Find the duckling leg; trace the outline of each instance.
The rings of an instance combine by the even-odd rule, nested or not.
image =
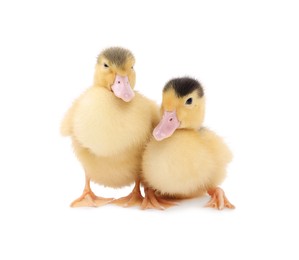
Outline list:
[[[77,199],[72,202],[70,206],[73,207],[96,207],[104,205],[108,203],[114,199],[112,198],[105,198],[96,196],[91,190],[90,185],[90,178],[86,176],[85,187],[82,195]]]
[[[144,188],[145,196],[145,197],[141,205],[141,209],[158,209],[163,210],[169,207],[177,205],[174,201],[165,199],[157,196],[154,190],[150,188],[146,187]]]
[[[232,205],[226,197],[224,192],[220,187],[216,187],[218,188],[208,190],[207,192],[211,197],[210,201],[205,205],[205,207],[209,207],[221,210],[225,208],[224,207],[232,209],[236,208],[234,207],[236,206]]]
[[[113,204],[117,204],[117,205],[126,207],[138,205],[142,205],[141,204],[143,200],[143,196],[141,195],[140,186],[140,181],[138,178],[135,183],[135,185],[132,191],[128,196],[117,199],[112,201]]]

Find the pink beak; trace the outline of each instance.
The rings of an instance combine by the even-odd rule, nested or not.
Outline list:
[[[116,75],[115,80],[112,86],[112,90],[116,97],[120,98],[126,102],[129,102],[134,98],[135,94],[130,85],[129,80],[127,76],[124,76]]]
[[[162,118],[160,122],[156,127],[153,132],[153,134],[154,138],[158,141],[160,141],[172,135],[176,129],[180,126],[180,123],[177,117],[176,112],[176,111],[169,112],[165,111]]]

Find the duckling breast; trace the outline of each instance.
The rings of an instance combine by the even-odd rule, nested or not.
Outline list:
[[[79,102],[75,112],[73,129],[74,137],[84,147],[89,149],[95,154],[99,156],[114,156],[127,150],[143,145],[148,138],[150,134],[152,126],[151,117],[151,109],[146,99],[137,93],[135,97],[131,102],[127,103],[122,100],[115,97],[113,93],[101,88],[92,87],[84,93]]]
[[[205,189],[213,182],[221,182],[225,175],[225,167],[230,159],[229,157],[222,162],[220,158],[223,154],[223,148],[227,152],[217,136],[209,133],[209,139],[205,133],[200,133],[194,130],[177,130],[172,136],[161,141],[151,140],[144,153],[143,160],[143,177],[145,182],[152,187],[164,194],[170,195],[189,196]],[[219,144],[219,147],[215,146],[214,143]]]

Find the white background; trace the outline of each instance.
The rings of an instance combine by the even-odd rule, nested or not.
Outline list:
[[[115,1],[0,1],[0,8],[0,171],[0,259],[107,259],[196,259],[271,259],[298,259],[298,176],[299,132],[298,121],[299,17],[299,9],[294,1]],[[181,205],[163,212],[154,210],[142,211],[137,208],[122,208],[112,205],[99,208],[70,209],[69,203],[81,194],[84,182],[83,171],[72,152],[70,140],[62,138],[59,133],[59,123],[74,98],[92,84],[93,71],[97,55],[103,48],[116,45],[129,48],[136,56],[137,90],[160,103],[162,86],[172,77],[190,75],[200,80],[205,89],[207,101],[206,125],[224,137],[234,154],[234,159],[229,168],[228,176],[222,186],[236,209],[221,212],[203,207],[209,197],[185,201]],[[130,188],[115,190],[93,185],[94,190],[97,195],[119,197],[128,193]]]

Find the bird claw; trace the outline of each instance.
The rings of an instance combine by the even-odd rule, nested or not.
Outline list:
[[[133,190],[129,195],[118,199],[113,200],[111,203],[114,204],[125,207],[137,206],[141,205],[142,201],[143,201],[143,197],[140,192],[135,191]]]
[[[138,178],[135,183],[135,185],[132,191],[129,195],[115,200],[110,203],[125,207],[137,206],[141,205],[142,202],[144,198],[143,197],[141,194],[140,187],[140,181]]]
[[[207,192],[211,195],[211,198],[209,202],[205,205],[205,207],[209,207],[217,209],[222,210],[226,207],[226,208],[233,209],[235,208],[235,206],[229,202],[229,201],[226,197],[223,190],[221,188],[217,187],[215,190]]]
[[[113,198],[105,198],[96,196],[92,191],[84,191],[82,195],[77,199],[72,202],[70,206],[73,207],[97,207],[105,205],[114,200]]]
[[[155,191],[149,188],[146,188],[145,191],[145,197],[141,205],[141,209],[143,210],[148,209],[156,209],[163,210],[168,208],[172,206],[176,206],[178,204],[173,201],[159,197],[155,194]]]

